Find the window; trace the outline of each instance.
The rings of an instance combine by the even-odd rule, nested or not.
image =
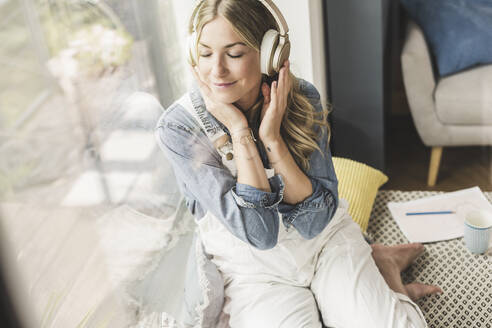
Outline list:
[[[131,311],[120,307],[121,293],[135,300],[144,293],[141,278],[154,267],[151,258],[173,246],[176,234],[192,231],[191,218],[179,220],[186,212],[170,166],[154,140],[154,127],[163,110],[185,91],[190,79],[184,55],[186,24],[193,1],[170,0],[20,0],[1,0],[0,5],[1,28],[0,75],[0,221],[1,247],[7,250],[7,276],[17,280],[11,284],[22,288],[11,292],[15,298],[27,291],[21,286],[29,286],[29,302],[21,302],[25,307],[21,317],[34,320],[34,326],[51,326],[98,325],[121,326]],[[165,295],[159,302],[170,302],[171,296]],[[162,282],[179,289],[171,280]]]

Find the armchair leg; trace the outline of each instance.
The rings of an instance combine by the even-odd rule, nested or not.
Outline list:
[[[435,185],[438,173],[443,147],[432,147],[430,163],[428,175],[428,186],[432,186],[431,187]]]

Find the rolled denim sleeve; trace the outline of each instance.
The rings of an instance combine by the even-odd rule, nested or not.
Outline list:
[[[220,156],[209,142],[207,136],[199,129],[194,129],[189,125],[171,119],[171,113],[165,113],[156,127],[155,134],[158,144],[170,162],[177,178],[186,189],[186,193],[191,195],[204,209],[205,214],[208,210],[220,220],[231,233],[241,240],[259,249],[267,249],[272,248],[276,245],[278,237],[279,219],[276,202],[280,201],[283,184],[281,178],[273,178],[270,182],[275,192],[269,193],[257,193],[247,187],[250,186],[237,184],[235,179],[227,168],[222,164]]]
[[[275,175],[267,180],[270,186],[271,192],[263,191],[252,186],[246,184],[236,183],[236,187],[233,190],[233,195],[237,201],[240,206],[248,207],[253,208],[263,207],[268,208],[275,208],[282,201],[283,197],[284,188],[285,186],[281,176],[279,175]]]
[[[302,201],[296,204],[288,204],[281,202],[278,207],[279,211],[282,215],[283,224],[288,228],[292,225],[305,239],[312,239],[322,231],[328,224],[334,215],[338,206],[338,181],[334,169],[330,150],[327,147],[328,139],[329,138],[325,127],[322,132],[319,128],[320,137],[317,142],[321,152],[317,149],[311,154],[310,161],[310,170],[306,173],[312,184],[312,194]],[[301,81],[301,88],[317,112],[322,112],[321,103],[319,94],[315,87],[305,81]]]

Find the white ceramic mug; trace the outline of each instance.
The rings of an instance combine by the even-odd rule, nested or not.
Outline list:
[[[477,254],[481,254],[486,252],[489,246],[491,231],[492,233],[492,212],[481,210],[474,210],[469,212],[465,215],[464,234],[464,239],[466,247],[473,253]]]

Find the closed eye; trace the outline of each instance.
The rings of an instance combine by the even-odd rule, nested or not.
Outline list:
[[[231,58],[239,58],[243,56],[243,54],[236,55],[226,54]],[[201,57],[209,57],[212,55],[210,54],[200,54]]]

